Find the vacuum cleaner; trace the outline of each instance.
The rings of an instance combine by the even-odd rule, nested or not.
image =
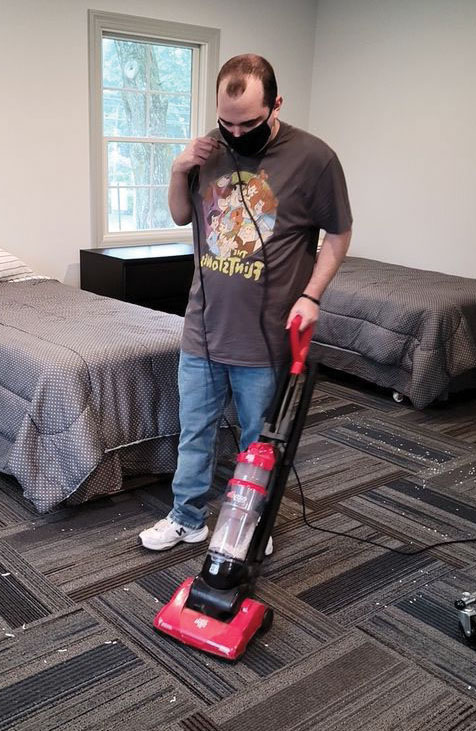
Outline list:
[[[231,661],[237,660],[245,651],[248,644],[255,634],[270,629],[273,618],[272,608],[252,598],[254,588],[264,556],[264,551],[272,530],[304,425],[312,395],[317,365],[312,361],[306,363],[312,334],[311,326],[300,334],[301,316],[296,316],[291,324],[290,333],[292,362],[290,369],[281,380],[272,406],[259,439],[238,455],[233,476],[228,483],[222,505],[201,572],[198,576],[187,578],[177,589],[171,599],[156,615],[154,621],[155,629],[172,637],[187,645]]]
[[[458,616],[459,628],[466,643],[474,648],[476,647],[476,592],[468,592],[466,591],[462,593],[461,597],[454,602],[454,605],[458,611]]]

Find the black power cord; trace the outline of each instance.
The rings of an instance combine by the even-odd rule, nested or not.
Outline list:
[[[424,547],[424,548],[406,551],[389,547],[371,540],[360,538],[344,532],[333,531],[329,529],[325,529],[314,525],[307,520],[305,501],[302,485],[295,467],[293,463],[292,468],[296,478],[300,493],[302,506],[303,521],[309,528],[337,536],[346,537],[359,542],[369,544],[400,555],[411,556],[419,555],[435,548],[457,544],[470,543],[476,542],[476,538],[445,541],[435,543]]]
[[[233,160],[238,179],[241,197],[241,200],[248,215],[254,226],[260,241],[263,253],[264,275],[262,299],[261,303],[259,323],[261,332],[266,345],[269,359],[274,375],[275,384],[277,384],[278,378],[276,366],[264,323],[264,316],[268,299],[268,286],[269,280],[268,257],[264,240],[262,236],[261,231],[257,222],[253,216],[249,208],[244,194],[242,178],[237,159],[231,147],[224,145],[231,156]]]

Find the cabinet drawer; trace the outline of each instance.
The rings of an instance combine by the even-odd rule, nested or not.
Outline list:
[[[125,299],[138,300],[166,298],[172,298],[178,295],[188,294],[191,285],[194,269],[193,259],[187,260],[182,259],[178,261],[166,261],[162,260],[158,263],[152,262],[128,262],[124,274],[124,291]]]

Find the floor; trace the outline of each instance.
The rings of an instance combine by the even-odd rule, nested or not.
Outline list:
[[[206,545],[182,545],[161,554],[147,551],[137,543],[138,531],[168,513],[171,489],[163,482],[41,516],[23,498],[15,481],[3,476],[0,487],[0,730],[67,730],[256,731],[358,730],[457,731],[476,729],[476,651],[463,642],[453,601],[465,590],[476,590],[476,542],[445,545],[409,556],[391,550],[413,551],[442,541],[476,539],[476,393],[463,394],[419,413],[407,403],[396,404],[388,393],[326,371],[319,379],[296,461],[311,529],[303,523],[301,498],[294,476],[290,479],[274,531],[275,553],[265,564],[256,595],[276,609],[272,630],[255,640],[241,661],[233,665],[195,651],[154,632],[151,620],[181,580],[200,571]],[[223,464],[217,474],[212,497],[212,525],[229,471]]]

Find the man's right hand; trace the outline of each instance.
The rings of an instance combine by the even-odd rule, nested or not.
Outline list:
[[[199,137],[191,141],[183,151],[174,161],[172,165],[172,172],[168,194],[169,207],[174,222],[178,225],[186,225],[192,221],[192,203],[188,180],[188,173],[196,166],[202,167],[213,152],[218,149],[219,144],[216,139],[209,137]]]
[[[199,137],[192,140],[183,151],[174,161],[172,167],[172,173],[184,173],[188,174],[191,169],[196,166],[203,166],[212,153],[219,148],[219,144],[217,140],[211,137]]]

